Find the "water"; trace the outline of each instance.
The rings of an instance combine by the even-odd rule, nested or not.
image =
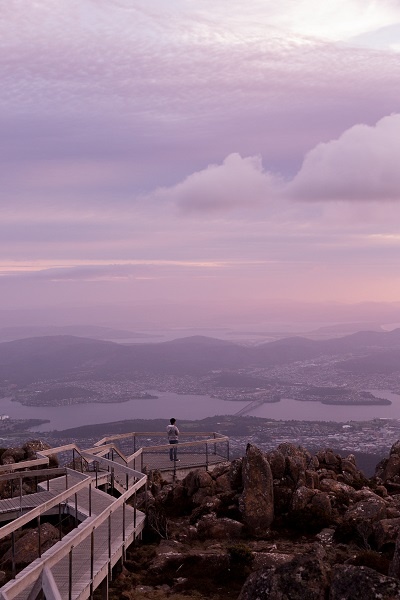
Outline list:
[[[400,395],[398,395],[386,390],[368,390],[377,397],[383,398],[391,400],[392,405],[378,405],[368,406],[364,405],[354,406],[350,406],[326,405],[319,402],[309,401],[299,401],[291,399],[282,399],[279,403],[271,404],[265,404],[258,407],[250,413],[253,416],[282,420],[335,421],[339,422],[352,420],[357,421],[367,421],[377,418],[400,419]]]
[[[240,401],[225,401],[201,395],[181,395],[163,392],[151,392],[159,395],[158,400],[136,399],[121,403],[91,403],[68,406],[43,407],[25,406],[5,398],[0,400],[0,413],[16,419],[47,419],[51,422],[32,428],[36,431],[61,430],[78,426],[132,419],[149,419],[158,418],[169,419],[172,415],[179,419],[202,419],[210,416],[234,414],[249,403]],[[375,395],[392,401],[392,405],[358,406],[346,406],[324,405],[318,402],[306,402],[289,399],[283,399],[277,403],[261,405],[248,415],[279,420],[295,420],[346,421],[352,420],[363,421],[380,418],[400,419],[400,396],[389,391],[377,390],[370,390]]]
[[[78,426],[132,419],[150,419],[159,418],[168,419],[173,416],[179,419],[202,419],[210,416],[219,415],[233,414],[248,404],[247,402],[218,400],[209,396],[195,395],[180,395],[172,393],[155,392],[151,391],[159,399],[136,399],[120,403],[90,403],[62,406],[24,406],[7,398],[0,399],[0,414],[7,414],[10,418],[21,419],[47,419],[51,422],[32,428],[36,431],[42,431],[61,430]]]

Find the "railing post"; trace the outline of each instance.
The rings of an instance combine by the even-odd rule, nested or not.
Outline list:
[[[229,455],[230,457],[230,450],[229,441],[229,437],[227,440],[227,458],[228,462],[230,460]]]
[[[209,462],[208,451],[208,444],[206,441],[206,470],[208,471]]]
[[[77,493],[74,494],[75,500],[75,526],[79,525],[78,524],[78,506]]]
[[[114,467],[112,467],[111,470],[111,494],[114,495]]]
[[[133,501],[134,505],[134,529],[136,530],[137,512],[137,493],[135,489]]]
[[[72,580],[73,568],[72,553],[73,547],[72,545],[69,554],[69,577],[68,596],[68,600],[72,600]]]
[[[95,473],[96,489],[98,486],[98,472],[99,462],[97,461],[95,461]]]
[[[128,490],[129,486],[129,476],[127,472],[126,474],[126,490]]]
[[[125,498],[123,504],[122,527],[123,531],[122,532],[123,537],[122,558],[122,563],[124,563],[126,559],[126,550],[125,546],[126,538],[126,503]]]
[[[38,537],[38,556],[40,559],[41,555],[41,526],[40,515],[38,515],[37,518]]]
[[[20,513],[22,513],[22,479],[20,476],[20,491],[19,489],[20,495]]]
[[[61,512],[61,503],[58,504],[59,523],[59,539],[61,542],[62,538],[62,529]]]
[[[111,565],[111,517],[112,513],[110,512],[108,520],[108,574],[111,581],[112,572]]]
[[[90,567],[90,600],[93,600],[93,588],[94,568],[94,534],[95,528],[93,528],[91,532],[91,546]]]
[[[11,535],[12,545],[12,577],[15,578],[16,574],[16,569],[15,550],[15,531],[12,531]]]
[[[218,454],[217,453],[217,446],[215,442],[214,444],[214,455]],[[216,435],[214,431],[213,436],[213,438],[216,439]]]
[[[91,516],[92,512],[92,483],[90,483],[89,486],[89,517]]]
[[[133,448],[134,454],[136,451],[136,435],[134,435],[134,439]]]
[[[72,460],[73,466],[73,470],[75,470],[75,450],[73,447],[73,462]]]

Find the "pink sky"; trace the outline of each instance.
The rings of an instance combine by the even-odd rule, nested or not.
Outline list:
[[[400,302],[400,104],[400,2],[396,0],[336,0],[317,4],[310,0],[195,1],[191,0],[8,0],[0,5],[1,75],[0,160],[0,309],[120,305],[133,311],[136,321],[169,325],[247,320],[273,322],[276,306],[309,305],[307,315],[317,314],[316,305],[330,303],[320,320],[371,317],[367,311],[336,309],[345,304]],[[395,309],[373,316],[382,322],[397,315]],[[293,307],[285,313],[287,319],[297,319]]]

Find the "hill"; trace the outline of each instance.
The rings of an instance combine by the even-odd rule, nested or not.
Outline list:
[[[72,336],[50,336],[36,337],[0,343],[0,380],[23,385],[40,380],[70,377],[106,379],[131,378],[141,374],[203,375],[216,370],[229,369],[233,370],[256,367],[260,368],[288,364],[298,361],[311,360],[323,356],[336,356],[343,369],[381,369],[386,368],[386,372],[400,368],[400,329],[389,332],[361,332],[340,338],[320,341],[299,337],[291,337],[253,347],[248,347],[228,341],[199,336],[158,343],[142,343],[123,345],[112,342]]]

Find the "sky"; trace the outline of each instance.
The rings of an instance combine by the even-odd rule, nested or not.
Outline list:
[[[280,0],[250,0],[246,3],[230,0],[9,0],[0,4],[0,325],[25,319],[71,322],[84,319],[103,324],[167,327],[212,326],[240,323],[256,326],[281,321],[400,320],[400,0]]]

